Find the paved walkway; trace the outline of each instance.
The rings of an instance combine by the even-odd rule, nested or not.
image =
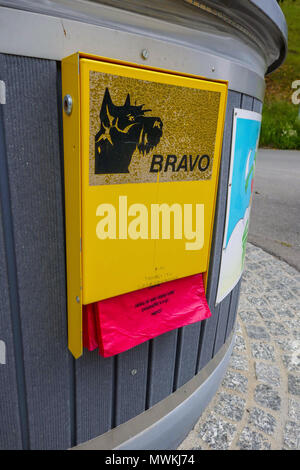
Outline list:
[[[300,273],[292,267],[253,245],[248,244],[236,328],[236,340],[232,357],[224,379],[216,395],[194,428],[178,449],[208,450],[215,449],[219,450],[250,449],[261,450],[300,449]]]

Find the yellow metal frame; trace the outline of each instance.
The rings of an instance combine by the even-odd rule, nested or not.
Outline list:
[[[75,358],[81,357],[82,353],[82,273],[81,246],[81,151],[80,128],[80,91],[79,62],[80,58],[79,54],[75,54],[68,57],[62,61],[62,96],[71,95],[73,102],[72,111],[70,115],[63,113],[64,151],[65,204],[66,244],[68,319],[68,346]]]
[[[63,96],[70,94],[73,100],[73,108],[70,116],[63,113],[65,176],[66,233],[67,268],[68,308],[68,324],[69,348],[76,359],[82,355],[82,303],[89,303],[83,294],[82,281],[83,260],[82,255],[82,204],[93,203],[93,187],[89,189],[88,175],[82,161],[82,152],[87,146],[88,126],[89,118],[86,106],[81,108],[81,99],[86,103],[88,98],[87,91],[89,65],[87,59],[101,61],[101,70],[108,73],[118,70],[120,74],[137,78],[141,77],[149,80],[149,72],[159,72],[156,80],[162,83],[170,83],[189,86],[186,78],[206,80],[201,77],[127,63],[81,53],[77,53],[62,60],[62,88]],[[215,89],[221,92],[221,97],[215,149],[216,164],[214,164],[212,182],[206,181],[207,188],[214,188],[212,207],[212,222],[208,234],[208,249],[210,254],[219,170],[227,94],[227,86],[220,87],[219,83],[227,85],[226,82],[214,82],[208,80],[207,89]],[[192,182],[168,183],[163,184],[162,194],[167,197],[169,185],[184,185],[186,194],[192,186],[197,184],[197,180]],[[114,185],[114,189],[106,188],[106,194],[112,194],[119,191],[118,186],[126,186],[129,197],[134,191],[130,186],[135,186],[135,190],[139,185],[125,185]],[[151,183],[146,185],[145,191],[150,193]],[[117,66],[127,66],[127,72],[122,71],[122,67]],[[208,270],[209,256],[205,276],[205,282]],[[84,194],[85,200],[81,199]],[[130,72],[130,67],[134,69]]]

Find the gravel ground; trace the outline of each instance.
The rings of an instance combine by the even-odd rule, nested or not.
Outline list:
[[[180,446],[179,450],[237,450],[241,449],[258,450],[300,450],[300,273],[289,265],[248,242],[245,268],[244,272],[235,331],[235,345],[229,366],[216,395],[195,426]]]

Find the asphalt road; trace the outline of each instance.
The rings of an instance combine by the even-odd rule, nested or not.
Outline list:
[[[264,249],[268,252],[284,260],[300,271],[300,151],[267,150],[259,149],[257,157],[257,163],[254,182],[254,194],[250,219],[249,233],[248,240],[252,243]]]

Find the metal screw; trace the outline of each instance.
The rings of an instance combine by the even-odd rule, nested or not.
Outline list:
[[[79,296],[76,296],[76,300],[78,304],[80,301],[80,300]]]
[[[137,370],[136,369],[132,369],[134,370],[131,370],[131,375],[133,376],[137,374]]]
[[[148,59],[149,55],[149,50],[147,49],[143,49],[141,53],[143,59],[146,60]]]
[[[71,114],[73,106],[73,101],[71,95],[68,94],[64,96],[63,101],[63,108],[66,114],[69,115]]]

